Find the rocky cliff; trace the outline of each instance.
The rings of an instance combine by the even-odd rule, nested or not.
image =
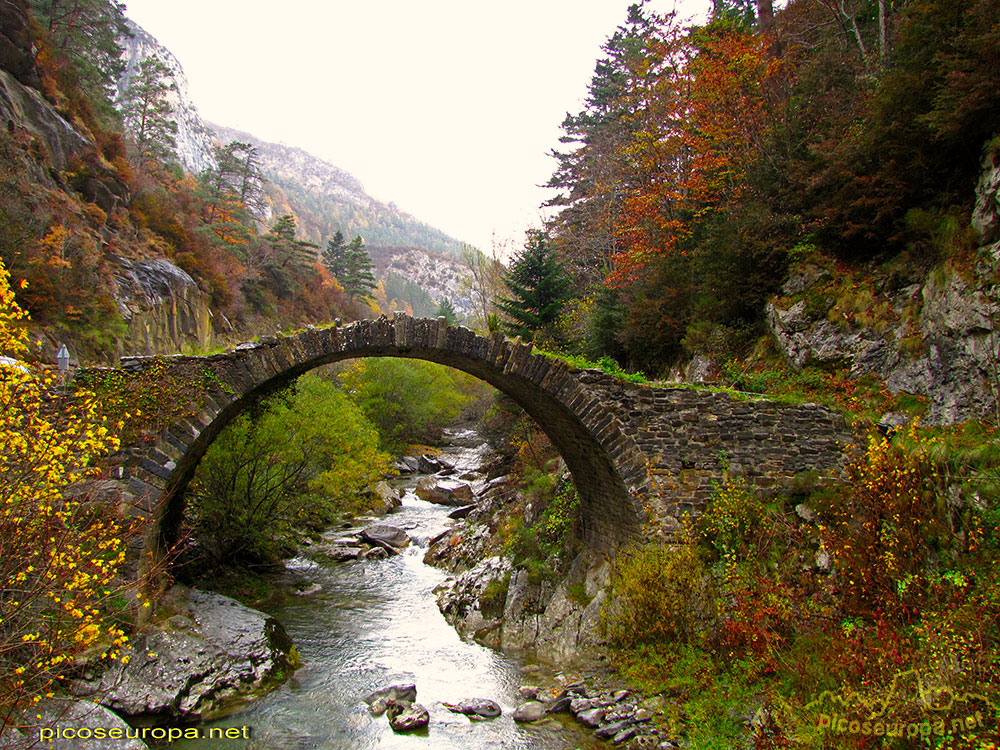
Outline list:
[[[775,341],[789,362],[798,369],[807,364],[848,367],[854,376],[875,375],[884,380],[892,393],[906,392],[928,399],[928,410],[922,421],[928,424],[950,424],[991,414],[997,407],[1000,346],[997,329],[1000,294],[996,274],[1000,260],[1000,147],[995,141],[985,155],[971,224],[981,246],[973,256],[952,255],[919,276],[902,258],[854,276],[832,261],[812,258],[795,266],[781,296],[767,304],[767,322]]]
[[[140,261],[130,261],[119,257],[120,272],[116,275],[117,290],[116,299],[120,313],[127,324],[128,332],[121,345],[120,355],[146,355],[175,353],[186,347],[194,347],[203,350],[210,348],[213,340],[213,316],[209,303],[209,296],[202,292],[192,277],[166,259],[157,258]]]
[[[124,49],[122,60],[127,65],[117,85],[119,98],[138,74],[140,65],[145,59],[153,57],[161,61],[170,70],[167,82],[173,84],[174,88],[167,96],[173,110],[173,119],[177,122],[178,131],[175,137],[177,157],[189,172],[196,174],[214,165],[212,132],[205,125],[189,95],[189,86],[182,67],[173,54],[146,31],[129,19],[127,25],[132,36],[118,40]]]

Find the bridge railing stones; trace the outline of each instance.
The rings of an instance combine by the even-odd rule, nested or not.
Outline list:
[[[838,413],[817,405],[795,406],[766,401],[739,401],[727,393],[632,384],[597,370],[581,370],[532,352],[532,347],[496,334],[486,338],[462,326],[449,326],[444,319],[417,319],[398,313],[392,318],[382,317],[329,328],[310,328],[300,333],[242,344],[229,352],[202,357],[180,356],[161,358],[170,377],[205,384],[179,418],[150,445],[125,446],[118,456],[118,478],[133,497],[137,513],[153,517],[155,538],[170,542],[183,513],[183,492],[204,452],[223,428],[257,398],[279,389],[312,368],[344,359],[379,356],[419,358],[454,367],[489,382],[522,406],[548,435],[568,465],[581,498],[584,532],[592,547],[610,551],[622,542],[642,536],[669,534],[683,513],[700,511],[715,485],[731,474],[745,474],[761,487],[784,486],[799,472],[811,470],[830,476],[841,466],[841,444],[854,440]],[[153,359],[129,358],[121,364],[127,370],[143,370]]]

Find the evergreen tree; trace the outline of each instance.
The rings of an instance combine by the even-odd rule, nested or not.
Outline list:
[[[345,278],[341,280],[346,292],[353,298],[365,298],[370,297],[376,283],[373,273],[373,264],[365,246],[363,238],[358,234],[347,247],[348,272]]]
[[[125,129],[134,144],[139,160],[164,161],[175,158],[175,135],[178,129],[177,123],[172,119],[173,108],[166,96],[176,89],[176,85],[166,80],[171,70],[157,58],[151,57],[142,61],[138,75],[123,92],[118,103],[122,116]]]
[[[234,140],[225,146],[214,146],[214,164],[199,175],[202,196],[205,202],[204,219],[211,224],[217,221],[227,224],[236,221],[245,225],[250,223],[251,217],[259,217],[265,205],[263,186],[265,179],[259,165],[257,149],[249,144]]]
[[[349,244],[345,243],[342,233],[338,230],[333,238],[329,240],[323,254],[322,263],[338,281],[352,299],[370,297],[376,284],[373,272],[373,265],[361,236],[356,236]]]
[[[455,325],[458,321],[458,313],[449,299],[446,298],[441,301],[435,314],[435,317],[444,317],[447,321],[449,325]]]
[[[99,106],[112,100],[117,82],[124,70],[124,64],[121,59],[123,48],[117,41],[130,36],[125,20],[125,5],[115,0],[31,0],[32,13],[46,29],[56,62],[63,70],[70,64],[80,85]]]
[[[556,339],[556,324],[563,307],[570,296],[570,281],[561,262],[550,248],[546,234],[536,230],[530,232],[524,249],[515,260],[503,280],[512,296],[497,299],[496,305],[506,317],[502,327],[509,335],[518,335],[530,341],[538,332]]]
[[[330,272],[335,277],[342,283],[347,274],[348,267],[347,262],[347,244],[341,231],[337,230],[333,238],[327,241],[327,245],[322,256],[322,263]]]
[[[273,265],[283,268],[292,263],[296,265],[309,265],[316,262],[316,250],[319,245],[303,240],[296,239],[296,220],[293,215],[287,214],[278,218],[263,239],[271,249]]]

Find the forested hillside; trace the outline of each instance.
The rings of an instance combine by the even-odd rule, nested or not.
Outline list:
[[[558,211],[547,227],[554,250],[564,258],[574,279],[591,291],[576,299],[588,348],[656,370],[714,339],[738,343],[762,324],[765,300],[784,283],[791,263],[816,250],[850,263],[881,262],[903,254],[908,273],[928,267],[949,250],[939,240],[946,226],[968,227],[984,147],[995,134],[1000,97],[997,87],[997,5],[989,0],[959,3],[927,0],[840,3],[794,0],[757,24],[751,2],[718,2],[715,20],[705,28],[689,29],[638,5],[605,46],[606,57],[597,65],[585,110],[565,118],[563,144],[555,153],[559,165],[549,184],[557,193],[548,203]],[[969,231],[950,231],[959,252],[973,249]]]
[[[212,142],[188,97],[182,69],[172,55],[126,18],[121,4],[103,0],[75,4],[73,13],[54,1],[5,3],[0,68],[0,113],[7,125],[0,136],[0,255],[50,359],[62,342],[70,345],[75,360],[107,361],[119,354],[198,349],[288,327],[373,314],[375,302],[370,289],[347,289],[321,262],[323,247],[338,232],[454,251],[458,243],[395,208],[370,199],[353,177],[298,150],[261,143],[241,133]]]

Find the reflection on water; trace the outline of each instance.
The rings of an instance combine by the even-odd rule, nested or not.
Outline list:
[[[531,727],[515,724],[509,716],[518,703],[517,688],[525,681],[518,660],[461,639],[439,613],[431,590],[445,578],[445,573],[422,563],[427,540],[446,527],[448,508],[426,503],[407,491],[403,507],[385,521],[405,529],[417,541],[396,558],[323,565],[300,557],[288,564],[324,587],[316,596],[297,599],[270,611],[283,623],[300,652],[304,664],[285,685],[250,705],[245,711],[205,727],[251,727],[251,740],[223,740],[226,750],[261,750],[387,748],[479,749],[534,748],[554,750],[600,746],[590,733],[572,723],[553,720]],[[417,684],[417,701],[427,707],[432,718],[428,731],[410,734],[394,734],[385,717],[371,717],[360,699],[375,689],[405,681]],[[475,722],[445,709],[440,702],[474,698],[489,698],[500,704],[505,714],[495,720]],[[482,455],[477,448],[463,448],[443,454],[461,472],[475,467]],[[183,740],[170,746],[186,750],[219,748],[220,740]]]

